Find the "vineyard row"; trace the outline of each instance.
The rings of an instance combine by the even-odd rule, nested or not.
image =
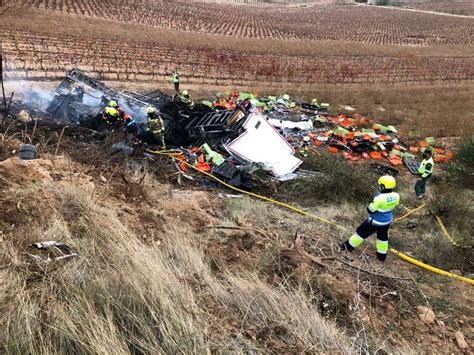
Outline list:
[[[115,2],[108,0],[10,0],[11,6],[42,9],[83,16],[117,20],[124,23],[134,23],[152,27],[225,35],[244,38],[257,38],[264,39],[273,38],[295,40],[327,40],[350,41],[390,45],[472,45],[474,36],[474,20],[467,18],[455,18],[415,12],[396,11],[379,7],[355,6],[327,6],[291,7],[274,4],[252,4],[246,5],[215,3],[187,2],[171,0],[164,1],[138,0],[122,0],[119,7]]]
[[[380,57],[347,55],[295,56],[277,56],[269,54],[241,53],[242,52],[174,48],[135,43],[124,44],[118,47],[110,46],[108,41],[78,39],[74,37],[61,38],[30,35],[26,33],[5,31],[0,33],[6,60],[6,75],[35,80],[44,79],[57,79],[63,77],[64,73],[75,65],[87,73],[105,80],[169,81],[169,74],[179,66],[184,83],[210,84],[225,83],[238,85],[257,81],[266,82],[319,83],[374,83],[421,82],[474,80],[474,57]]]

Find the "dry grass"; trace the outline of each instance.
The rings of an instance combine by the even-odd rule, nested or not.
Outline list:
[[[474,102],[471,98],[474,94],[474,85],[469,84],[461,85],[442,85],[382,86],[361,87],[357,86],[336,88],[338,87],[323,86],[317,90],[301,90],[294,93],[306,97],[316,97],[323,102],[330,102],[337,112],[341,111],[338,105],[349,105],[355,108],[357,112],[379,122],[395,125],[400,132],[399,136],[405,140],[409,137],[416,139],[423,139],[427,136],[444,137],[459,137],[474,131]]]
[[[112,208],[100,208],[88,193],[74,187],[60,188],[48,186],[61,203],[54,218],[46,225],[23,225],[5,239],[0,254],[2,288],[0,292],[0,322],[4,325],[0,338],[0,352],[5,353],[109,353],[112,348],[115,353],[199,353],[218,349],[222,351],[264,351],[265,344],[248,338],[243,331],[249,327],[278,327],[281,339],[297,349],[325,351],[350,352],[348,339],[330,323],[325,322],[305,297],[297,291],[271,287],[250,274],[239,277],[228,275],[218,278],[212,275],[202,252],[191,244],[181,229],[169,228],[163,237],[163,243],[145,244],[117,218]],[[31,265],[25,254],[30,242],[50,239],[60,240],[71,246],[80,256],[63,264]],[[238,320],[237,335],[217,324],[228,316]]]

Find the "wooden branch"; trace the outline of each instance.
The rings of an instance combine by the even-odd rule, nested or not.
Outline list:
[[[59,146],[61,142],[64,132],[67,127],[68,126],[64,126],[60,134],[58,141],[56,145],[55,151],[53,155],[56,156],[58,152]]]

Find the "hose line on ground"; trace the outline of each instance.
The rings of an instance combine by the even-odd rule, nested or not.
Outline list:
[[[472,248],[472,246],[466,246],[458,244],[451,236],[448,232],[439,216],[436,216],[436,219],[441,229],[442,233],[451,244],[455,246],[460,248],[467,249]]]
[[[204,171],[198,169],[194,166],[185,161],[180,160],[171,154],[161,151],[156,151],[148,150],[148,152],[155,154],[162,155],[166,155],[181,163],[183,163],[187,166],[197,171],[202,174],[207,176],[225,186],[235,191],[252,196],[259,199],[287,208],[296,212],[320,221],[334,226],[347,232],[346,228],[336,223],[302,210],[298,208],[282,202],[263,196],[247,191],[238,188],[231,185],[211,174]]]
[[[286,208],[298,213],[334,226],[347,232],[346,228],[334,222],[315,215],[304,211],[298,208],[282,202],[244,190],[238,188],[231,185],[211,174],[200,170],[196,167],[190,164],[175,157],[176,154],[165,151],[159,151],[147,150],[147,152],[158,155],[167,156],[177,161],[206,176],[235,191],[272,203]],[[421,262],[390,247],[390,251],[402,259],[414,265],[437,274],[466,282],[474,286],[474,280],[466,277],[461,276],[442,270]],[[404,219],[409,215],[426,206],[422,205],[394,221],[398,221]]]
[[[474,280],[469,278],[465,277],[452,273],[442,270],[421,262],[402,253],[392,248],[391,247],[390,251],[398,256],[402,259],[413,264],[422,268],[430,271],[437,274],[442,275],[459,280],[466,282],[472,285],[474,285]]]

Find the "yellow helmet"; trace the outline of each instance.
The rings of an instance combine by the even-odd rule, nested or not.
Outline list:
[[[182,92],[183,96],[188,96],[189,94],[190,93],[186,90],[185,90]]]
[[[396,182],[395,178],[389,175],[385,175],[385,176],[380,177],[378,181],[378,185],[383,189],[392,189],[396,187]]]
[[[117,107],[118,105],[116,101],[112,100],[109,102],[109,106],[112,107]]]
[[[146,112],[149,113],[154,113],[155,111],[155,109],[153,107],[149,106],[148,108],[147,106]]]

